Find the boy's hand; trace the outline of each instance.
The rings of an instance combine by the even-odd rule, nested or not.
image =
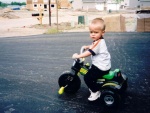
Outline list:
[[[74,53],[72,57],[73,59],[77,59],[78,58],[78,54],[76,53]]]

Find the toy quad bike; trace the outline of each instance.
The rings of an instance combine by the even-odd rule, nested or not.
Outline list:
[[[101,94],[100,99],[103,105],[107,107],[112,107],[118,105],[121,98],[121,93],[125,91],[127,88],[127,77],[121,73],[120,69],[115,69],[114,71],[110,71],[109,74],[101,76],[103,77],[97,80],[97,84],[99,84],[99,88],[101,92]],[[72,67],[71,66],[71,71],[67,71],[63,72],[63,73],[59,78],[58,83],[60,87],[59,91],[57,92],[60,94],[67,93],[72,94],[70,93],[75,93],[79,90],[81,83],[81,79],[80,81],[79,75],[85,75],[87,73],[90,66],[89,63],[85,64],[84,63],[84,58],[80,59],[75,59],[75,60]],[[84,50],[82,47],[80,52],[82,53]]]

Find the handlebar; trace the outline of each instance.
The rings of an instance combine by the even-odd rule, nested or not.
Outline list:
[[[83,47],[81,47],[80,52],[81,55],[85,50],[85,48]],[[81,58],[79,59],[83,62],[85,59],[86,58]]]
[[[81,55],[85,50],[85,48],[83,47],[81,47],[80,52]]]
[[[75,61],[84,62],[85,58],[77,58],[79,59],[75,59]],[[84,47],[81,47],[80,52],[81,55],[85,50]]]

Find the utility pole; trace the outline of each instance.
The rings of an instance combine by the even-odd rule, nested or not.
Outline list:
[[[48,2],[49,6],[49,24],[51,27],[51,0],[49,0],[49,4]]]
[[[58,0],[56,0],[56,10],[57,22],[57,33],[58,31]]]

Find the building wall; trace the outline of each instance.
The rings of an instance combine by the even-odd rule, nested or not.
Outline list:
[[[59,0],[60,9],[61,8],[70,8],[71,6],[70,2],[67,0]]]
[[[98,3],[90,2],[88,3],[83,3],[83,9],[86,10],[87,8],[90,9],[96,9],[100,11],[105,10],[105,5],[102,1],[102,3]],[[116,10],[114,11],[119,10],[120,5],[115,3],[107,3],[107,8],[106,9],[107,11],[112,10]]]
[[[106,26],[106,32],[125,32],[126,31],[125,22],[125,17],[124,17],[121,15],[117,15],[119,14],[115,15],[110,15],[103,18],[105,22]]]
[[[26,6],[28,10],[37,10],[37,11],[41,9],[46,10],[44,11],[48,10],[49,6],[49,0],[26,0],[27,5]],[[51,7],[53,8],[57,7],[56,6],[55,0],[51,0]],[[52,7],[53,6],[55,7]]]
[[[82,9],[82,4],[83,6],[82,1],[83,0],[74,0],[72,3],[72,8],[75,10]]]
[[[107,11],[112,10],[110,11],[114,11],[119,10],[120,5],[118,4],[107,4]]]
[[[99,3],[101,4],[96,4],[96,9],[100,11],[103,11],[104,9],[104,5],[105,7],[104,3]]]
[[[33,10],[33,8],[32,4],[27,4],[26,7],[28,10]]]
[[[143,7],[150,7],[150,0],[124,0],[124,2],[121,2],[121,6],[122,5],[129,8],[138,8],[138,6]]]
[[[94,9],[96,9],[96,4],[94,3],[83,3],[83,10]]]
[[[26,0],[26,8],[29,10],[33,10],[32,1],[33,0]]]
[[[148,1],[149,0],[145,1],[140,1],[140,6],[143,7],[150,7],[150,0]]]
[[[129,5],[130,8],[137,8],[139,6],[140,2],[139,0],[129,0],[130,4]]]
[[[27,0],[26,3],[28,4],[32,4],[32,0]]]
[[[142,19],[137,19],[137,27],[136,31],[139,32],[150,32],[150,18],[140,18]]]

